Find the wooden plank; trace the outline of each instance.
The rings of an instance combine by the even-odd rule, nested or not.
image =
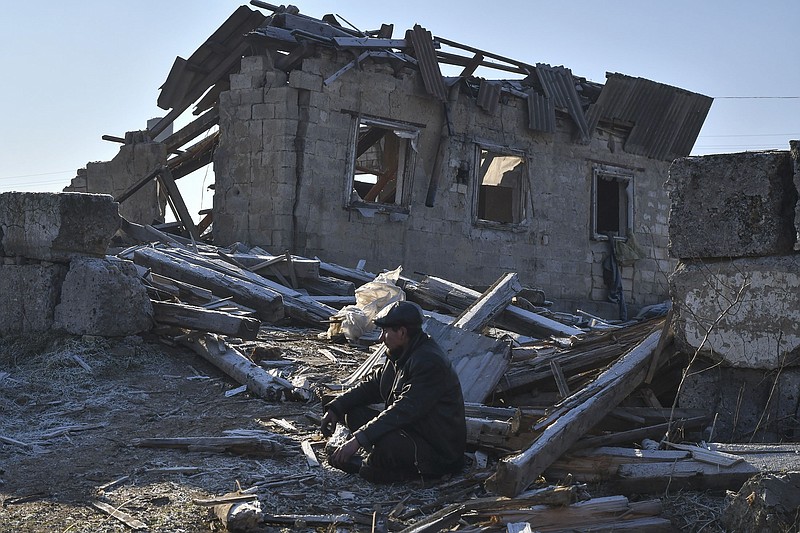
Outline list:
[[[175,180],[181,178],[213,161],[213,153],[219,142],[220,132],[216,131],[207,137],[199,141],[187,149],[181,154],[175,157],[170,158],[167,162],[167,166],[171,171]]]
[[[181,449],[189,451],[223,452],[262,457],[272,457],[286,454],[286,447],[278,441],[258,436],[230,436],[228,437],[185,437],[163,438],[151,438],[133,439],[132,444],[137,447],[169,449]]]
[[[163,186],[173,208],[174,214],[176,218],[189,236],[195,240],[199,240],[200,236],[198,232],[191,216],[169,168],[163,168],[158,177],[159,182]]]
[[[337,530],[332,526],[339,525],[353,525],[353,518],[347,514],[308,515],[294,514],[263,514],[261,522],[267,524],[283,524],[297,529],[299,524],[303,524],[306,527],[328,527],[332,530]]]
[[[524,452],[500,461],[493,483],[495,492],[512,497],[521,492],[528,486],[551,464],[604,416],[633,391],[643,380],[647,371],[647,365],[661,335],[660,330],[652,333],[641,343],[629,352],[596,379],[588,389],[598,389],[591,397],[561,415],[556,422],[548,425],[532,445]]]
[[[274,266],[285,276],[290,275],[289,270],[285,255],[276,256],[263,253],[256,254],[252,253],[247,254],[243,253],[233,253],[228,255],[237,261],[247,269],[253,272],[257,272],[269,266]],[[317,278],[320,274],[320,261],[296,256],[290,256],[297,278]]]
[[[613,433],[606,435],[585,438],[577,441],[572,447],[572,449],[592,448],[620,444],[628,444],[638,442],[645,438],[657,439],[660,441],[666,434],[675,432],[682,428],[696,427],[700,427],[706,424],[709,420],[710,416],[701,416],[684,419],[676,419],[671,422],[662,423],[627,431]]]
[[[649,528],[644,531],[673,531],[669,520],[660,518],[651,523],[652,517],[661,514],[661,505],[659,500],[652,500],[645,505],[641,502],[631,503],[626,496],[616,495],[589,499],[566,506],[550,507],[538,506],[531,509],[516,509],[498,510],[495,515],[491,510],[477,513],[477,517],[495,516],[503,523],[528,522],[534,531],[578,531],[589,530],[596,531],[638,530],[634,527],[624,527],[627,522],[635,522],[635,526],[641,527],[640,518],[649,517],[647,525],[659,525],[658,529]]]
[[[592,332],[572,338],[567,346],[546,341],[541,341],[537,344],[526,348],[515,349],[511,365],[498,387],[498,392],[507,395],[518,391],[522,392],[541,387],[540,383],[547,382],[552,379],[552,370],[549,365],[549,361],[554,360],[558,362],[567,379],[577,374],[584,375],[589,378],[648,335],[663,319],[655,319],[610,331]],[[667,414],[662,420],[667,420],[671,415]]]
[[[162,141],[166,145],[168,153],[174,151],[202,134],[215,125],[219,123],[219,112],[217,108],[212,108],[191,122]]]
[[[232,315],[227,313],[179,303],[151,301],[154,311],[154,318],[158,323],[189,329],[226,335],[248,340],[253,340],[257,338],[261,322],[254,318]]]
[[[284,318],[284,307],[281,295],[266,287],[230,276],[225,273],[208,268],[192,264],[183,259],[154,248],[142,248],[134,251],[134,263],[144,266],[159,274],[192,284],[210,289],[214,294],[223,297],[231,297],[236,301],[255,310],[263,322],[272,323]]]
[[[288,250],[284,254],[285,259],[291,282],[291,286],[294,290],[298,288],[297,278],[297,274],[293,260]]]
[[[570,396],[569,386],[566,380],[563,372],[557,360],[551,360],[549,364],[550,367],[561,398],[565,398]]]
[[[443,44],[456,48],[471,52],[475,54],[480,54],[493,59],[501,61],[519,68],[526,72],[531,73],[535,71],[535,68],[531,65],[500,55],[492,53],[453,41],[437,36],[436,35],[435,40]]]
[[[320,467],[320,464],[312,447],[311,442],[307,440],[303,440],[301,443],[301,448],[303,452],[306,457],[307,463],[309,467]]]
[[[484,55],[478,52],[467,62],[462,71],[459,75],[460,78],[466,78],[471,77],[476,69],[480,66],[484,59]]]
[[[584,335],[583,331],[520,308],[510,304],[499,316],[496,322],[502,327],[526,335],[530,334],[541,337],[548,337],[552,335],[563,336]],[[429,297],[435,302],[442,302],[445,306],[449,305],[460,311],[464,309],[480,296],[479,292],[438,277],[427,276],[419,283],[407,283],[405,288],[410,298],[418,294]]]
[[[479,332],[491,321],[510,304],[511,299],[523,289],[517,273],[505,273],[488,289],[466,309],[457,318],[452,325],[454,327]]]
[[[743,457],[719,451],[706,449],[695,445],[689,445],[667,442],[665,444],[678,450],[688,451],[695,460],[724,467],[729,467],[740,462],[745,461]]]
[[[655,376],[662,363],[662,355],[666,346],[673,340],[674,336],[672,331],[673,309],[670,308],[665,318],[661,339],[659,341],[659,345],[657,346],[645,379],[643,383],[651,384]]]
[[[727,468],[691,460],[684,461],[635,464],[624,464],[619,466],[617,478],[609,481],[613,488],[651,493],[660,492],[668,488],[672,490],[690,489],[701,490],[727,490],[738,491],[749,478],[760,472],[759,468],[747,462],[742,462]]]
[[[298,277],[298,281],[299,287],[305,290],[311,295],[320,296],[345,297],[354,297],[355,286],[352,282],[326,276],[319,276],[314,278],[306,277]]]
[[[277,292],[282,298],[285,314],[292,318],[318,328],[322,327],[322,323],[335,314],[337,310],[316,301],[312,298],[284,285],[272,281],[248,270],[230,264],[223,260],[197,254],[185,249],[167,249],[162,252],[167,255],[194,265],[218,272],[230,277],[262,287],[267,290]],[[244,305],[250,305],[243,301]]]
[[[149,243],[158,242],[172,246],[181,247],[185,245],[174,237],[150,225],[142,225],[129,221],[121,216],[121,225],[120,229],[129,237],[138,242],[143,243]]]
[[[527,507],[550,505],[560,507],[568,505],[574,501],[576,493],[576,487],[554,486],[546,487],[529,491],[513,499],[495,496],[469,499],[461,503],[453,503],[403,529],[401,533],[433,533],[448,530],[451,526],[459,521],[464,514],[483,511],[494,512],[506,509],[516,509]]]
[[[148,529],[147,524],[120,510],[106,503],[98,501],[91,501],[92,505],[99,510],[118,520],[130,528],[136,530],[141,530]]]
[[[130,197],[143,187],[153,180],[157,178],[165,167],[164,166],[160,166],[132,185],[125,191],[115,198],[115,202],[121,203]]]
[[[370,272],[341,266],[336,264],[320,261],[320,273],[329,276],[343,280],[352,282],[357,287],[369,282],[374,281],[376,275]],[[315,257],[316,261],[320,259]]]

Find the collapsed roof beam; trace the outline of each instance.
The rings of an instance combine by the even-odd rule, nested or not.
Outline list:
[[[149,130],[152,139],[154,138],[178,118],[188,107],[202,96],[208,88],[215,84],[220,78],[226,74],[241,61],[241,57],[248,48],[250,44],[242,42],[235,49],[208,74],[188,92],[182,104],[173,108],[170,112]]]
[[[501,61],[515,66],[529,74],[535,72],[535,67],[526,63],[522,62],[489,52],[485,51],[437,36],[433,38],[440,43],[456,48],[477,54],[481,54],[486,57]]]

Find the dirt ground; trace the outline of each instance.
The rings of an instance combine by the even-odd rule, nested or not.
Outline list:
[[[164,344],[157,337],[117,339],[46,336],[0,340],[0,532],[125,532],[131,528],[93,506],[93,502],[106,503],[143,522],[152,532],[202,532],[223,530],[209,508],[195,502],[241,489],[257,494],[264,512],[271,515],[316,515],[349,514],[356,523],[325,527],[291,520],[285,525],[265,525],[261,531],[370,531],[374,509],[393,513],[394,524],[412,524],[416,508],[430,513],[448,502],[463,500],[472,494],[469,468],[463,476],[433,484],[375,485],[326,466],[324,447],[315,418],[322,415],[319,401],[266,401],[244,393],[225,395],[240,385],[186,348]],[[245,353],[255,349],[285,361],[279,368],[287,378],[303,374],[311,383],[332,383],[349,375],[368,355],[368,351],[318,340],[314,331],[263,328],[258,340],[238,346]],[[135,447],[134,438],[222,436],[238,431],[257,431],[281,435],[290,453],[280,457],[246,457],[221,453]],[[663,498],[666,515],[680,531],[721,531],[717,521],[723,498],[687,493]],[[298,443],[309,439],[322,465],[310,466]],[[274,420],[288,420],[296,429],[285,428]],[[335,362],[319,351],[331,347]]]

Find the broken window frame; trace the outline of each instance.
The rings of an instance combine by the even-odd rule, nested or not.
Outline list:
[[[608,223],[601,222],[601,217],[609,217],[608,208],[600,205],[604,195],[602,189],[610,188],[609,184],[616,184],[617,193],[616,198],[617,202],[616,209],[617,215],[616,219],[617,235],[611,236],[616,240],[626,241],[629,235],[633,232],[634,210],[634,175],[631,170],[622,168],[605,166],[597,166],[593,168],[592,182],[591,239],[603,241],[608,240],[609,236]]]
[[[421,131],[424,126],[360,114],[353,114],[353,125],[348,158],[347,183],[345,189],[344,204],[346,208],[367,208],[393,212],[408,213],[417,155],[417,144]],[[364,125],[389,131],[399,140],[398,148],[397,166],[393,201],[371,201],[363,199],[354,189],[358,170],[357,166],[359,137],[359,131]],[[383,136],[370,146],[381,141],[386,136]],[[377,194],[384,190],[380,189]]]
[[[494,144],[485,142],[476,142],[473,161],[473,202],[472,219],[474,225],[499,229],[520,229],[528,226],[533,215],[533,206],[531,198],[530,176],[531,160],[524,151]],[[517,205],[512,208],[511,221],[503,221],[481,218],[481,189],[484,177],[481,173],[481,161],[483,152],[489,152],[500,156],[517,157],[524,163],[525,169],[520,178],[518,197],[516,201]]]

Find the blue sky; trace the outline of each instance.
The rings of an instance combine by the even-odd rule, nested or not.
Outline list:
[[[526,62],[567,66],[576,75],[602,83],[608,71],[643,77],[717,98],[693,151],[695,155],[765,149],[788,149],[789,139],[800,139],[800,57],[797,48],[800,2],[793,0],[738,1],[696,0],[645,2],[638,0],[575,0],[566,3],[536,0],[435,2],[416,0],[389,3],[361,0],[342,2],[311,0],[296,3],[303,14],[317,17],[335,12],[360,29],[376,29],[383,23],[394,23],[395,37],[402,38],[404,30],[418,23],[436,35]],[[203,0],[68,0],[36,3],[2,0],[3,16],[0,20],[0,99],[3,103],[4,124],[0,131],[0,190],[60,191],[86,162],[112,159],[119,146],[100,139],[103,134],[123,136],[125,132],[144,128],[147,120],[165,112],[156,107],[157,94],[176,56],[188,57],[243,1]],[[181,188],[201,188],[201,182],[180,181]],[[201,207],[210,207],[210,197],[206,192]]]

